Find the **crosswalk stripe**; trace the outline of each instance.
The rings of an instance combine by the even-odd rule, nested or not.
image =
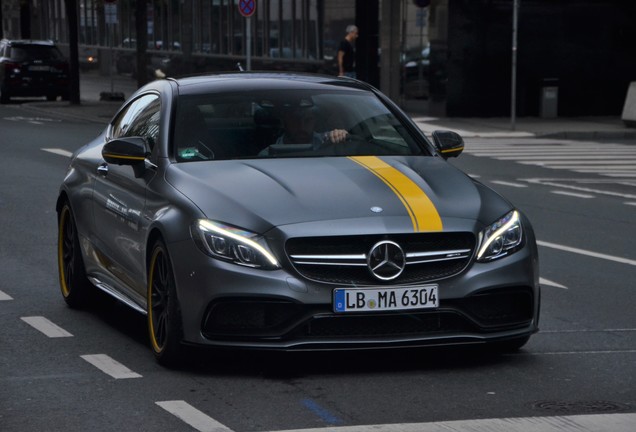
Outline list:
[[[7,294],[0,290],[0,301],[4,301],[13,300],[13,298]]]
[[[473,156],[493,158],[498,160],[513,161],[525,165],[532,165],[550,169],[563,170],[582,173],[595,174],[616,178],[620,177],[629,178],[636,177],[636,146],[609,143],[605,144],[572,142],[534,143],[496,142],[492,143],[476,143],[472,145],[467,145],[465,152]]]
[[[523,158],[525,159],[519,163],[533,165],[585,165],[598,166],[598,164],[608,165],[619,167],[636,163],[636,159],[610,160],[584,160],[578,159],[574,160],[568,159],[552,159],[544,158],[541,160],[528,160],[528,158]]]

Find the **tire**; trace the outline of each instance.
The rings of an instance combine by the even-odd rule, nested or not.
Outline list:
[[[157,361],[163,366],[172,367],[178,366],[182,362],[183,356],[183,350],[182,341],[183,337],[181,311],[176,292],[176,287],[172,265],[167,249],[163,241],[159,240],[154,243],[149,264],[147,294],[147,322],[151,347]]]
[[[68,306],[75,308],[80,308],[85,306],[90,302],[94,288],[86,276],[84,265],[79,242],[79,237],[73,215],[69,204],[65,203],[59,212],[58,217],[58,261],[59,281],[62,294]]]

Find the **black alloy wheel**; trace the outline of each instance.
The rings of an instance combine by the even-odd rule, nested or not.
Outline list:
[[[58,262],[59,280],[61,291],[65,301],[70,307],[77,308],[84,306],[89,302],[92,289],[92,285],[86,276],[80,246],[78,234],[72,211],[68,203],[65,203],[59,212],[58,217]]]
[[[181,342],[183,337],[181,313],[178,299],[176,293],[176,289],[171,261],[167,249],[162,241],[158,240],[153,247],[149,265],[147,303],[147,319],[150,341],[155,357],[160,364],[170,367],[176,366],[181,362],[183,348]]]

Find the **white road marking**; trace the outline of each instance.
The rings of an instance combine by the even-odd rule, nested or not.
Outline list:
[[[599,173],[610,171],[615,174],[618,173],[628,173],[632,172],[636,169],[636,165],[595,165],[591,167],[587,165],[566,165],[560,164],[558,165],[543,165],[547,168],[556,169],[566,169],[573,170],[578,172]]]
[[[21,320],[25,322],[34,328],[50,338],[68,337],[72,337],[73,335],[55,324],[49,320],[44,317],[40,316],[32,316],[30,317],[22,317]]]
[[[82,355],[81,358],[82,358],[105,373],[116,379],[141,378],[141,375],[132,371],[125,366],[105,354],[95,354],[93,355]]]
[[[48,118],[42,117],[30,117],[18,116],[15,116],[11,117],[5,117],[4,120],[13,121],[25,121],[31,123],[38,124],[42,124],[45,122],[61,122],[61,120],[57,119]]]
[[[491,182],[491,183],[505,186],[520,188],[526,188],[527,186],[528,185],[517,183],[509,182],[505,181],[500,181],[496,180]]]
[[[552,281],[542,278],[540,278],[539,283],[543,286],[550,286],[558,288],[567,290],[568,289],[567,287]]]
[[[564,183],[569,180],[533,178],[535,179],[521,179],[533,184],[537,184],[562,188],[563,189],[567,189],[604,195],[619,197],[627,199],[636,199],[636,195],[626,194],[598,189],[588,188],[590,187],[577,186]],[[574,179],[569,181],[578,182],[584,181],[581,180]],[[610,180],[611,182],[618,183],[623,183],[614,180]],[[598,182],[598,184],[606,184],[603,182]]]
[[[2,291],[0,291],[0,301],[4,301],[13,300],[13,298],[7,294]]]
[[[541,246],[574,253],[586,256],[603,259],[623,264],[627,264],[629,265],[636,266],[636,260],[629,259],[595,252],[576,248],[552,243],[539,240],[537,240],[537,244]]]
[[[576,172],[588,172],[613,177],[636,177],[636,147],[622,144],[575,143],[568,141],[560,141],[538,144],[509,142],[481,143],[468,146],[465,152],[474,156],[494,158],[500,160],[513,161],[521,164],[538,166],[548,169],[566,170]]]
[[[602,333],[609,332],[607,333],[620,332],[636,332],[636,328],[621,328],[619,329],[588,329],[554,330],[541,330],[541,333]]]
[[[625,205],[636,206],[636,202],[624,202]]]
[[[42,148],[43,151],[63,156],[67,157],[71,157],[73,153],[63,149],[55,148]]]
[[[605,160],[599,161],[599,159],[593,158],[589,160],[580,160],[577,156],[576,160],[572,160],[572,157],[568,158],[564,157],[558,160],[545,157],[544,160],[538,161],[528,161],[529,158],[525,158],[520,163],[528,165],[545,165],[564,166],[578,165],[585,166],[591,165],[592,166],[597,166],[601,164],[618,166],[625,165],[632,165],[636,163],[636,159],[625,158],[618,160],[613,159],[611,160]],[[545,160],[549,158],[549,161]]]
[[[571,161],[574,156],[570,153],[566,155],[556,155],[552,154],[548,155],[543,154],[535,156],[524,156],[523,160],[529,162],[520,162],[531,164],[533,160],[539,161]],[[589,163],[586,161],[592,162],[601,160],[605,163],[615,163],[617,156],[611,156],[591,155],[589,156],[576,156],[576,160],[582,163]],[[518,156],[504,156],[497,158],[503,160],[511,160],[518,159]],[[636,157],[623,157],[620,161],[632,161],[636,162]]]
[[[154,402],[159,406],[194,428],[198,431],[203,432],[232,432],[232,429],[229,428],[203,413],[182,400],[176,400],[172,401],[166,401]]]
[[[632,349],[622,350],[601,350],[593,351],[595,350],[587,351],[566,351],[544,352],[526,352],[515,354],[517,353],[512,353],[509,355],[526,355],[537,356],[546,355],[550,356],[565,355],[591,355],[614,354],[636,354],[636,349]]]
[[[604,173],[603,175],[610,177],[625,178],[636,178],[636,173]]]
[[[634,426],[636,422],[636,413],[616,413],[614,414],[601,414],[541,417],[486,419],[434,422],[430,423],[410,423],[335,427],[287,430],[278,432],[365,432],[371,431],[376,432],[529,432],[564,432],[587,431],[622,432],[634,432]]]
[[[551,191],[551,193],[561,195],[579,198],[590,199],[594,198],[594,196],[592,195],[577,193],[565,191]]]

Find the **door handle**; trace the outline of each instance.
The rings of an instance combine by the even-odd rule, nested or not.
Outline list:
[[[108,174],[109,168],[108,170],[108,165],[105,163],[101,163],[97,168],[98,175],[99,174],[105,176]]]

